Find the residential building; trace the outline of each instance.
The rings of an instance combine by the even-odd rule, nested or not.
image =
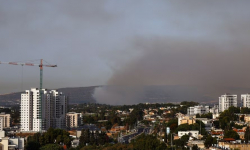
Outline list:
[[[219,112],[219,105],[216,105],[216,104],[211,108],[210,108],[209,112],[214,114],[218,114]]]
[[[82,114],[80,113],[72,112],[68,112],[66,115],[66,126],[70,128],[78,127],[81,123]]]
[[[3,131],[3,125],[4,123],[3,122],[4,118],[2,117],[0,117],[0,131]]]
[[[245,131],[244,129],[239,129],[233,128],[234,131],[237,132],[240,137],[240,139],[244,140],[245,138],[244,139]]]
[[[241,94],[241,101],[242,107],[246,107],[250,108],[250,94]]]
[[[212,119],[204,118],[197,118],[195,119],[203,122],[205,126],[205,130],[208,131],[210,131],[212,127],[213,120]]]
[[[83,129],[87,130],[87,129],[92,133],[93,132],[94,133],[99,132],[100,134],[101,131],[96,125],[92,124],[87,124],[82,126],[81,126],[76,129],[76,136],[78,139],[81,135]]]
[[[66,96],[59,92],[55,90],[47,91],[49,90],[43,89],[42,90],[41,102],[40,103],[40,97],[39,99],[40,93],[38,88],[33,88],[30,90],[26,90],[24,94],[23,92],[21,95],[21,131],[39,131],[46,130],[51,127],[56,128],[62,128],[62,129],[66,127],[66,120],[67,104],[67,100]]]
[[[176,115],[178,119],[178,125],[184,124],[188,123],[186,124],[192,124],[196,123],[195,116],[190,116],[179,113],[176,114]]]
[[[250,144],[248,143],[241,143],[241,140],[236,140],[232,138],[224,138],[223,140],[219,140],[218,142],[218,146],[222,148],[223,149],[234,149],[245,150],[249,150]]]
[[[209,106],[197,105],[199,106],[195,106],[187,108],[187,114],[189,115],[204,114],[209,113]]]
[[[197,145],[199,149],[204,149],[205,147],[204,142],[206,141],[202,140],[189,140],[188,142],[188,146],[193,147],[195,145]]]
[[[0,144],[0,149],[3,150],[16,150],[16,149],[20,150],[24,150],[24,138],[15,138],[5,137],[1,139]]]
[[[213,119],[220,117],[219,116],[219,105],[215,105],[211,108],[210,108],[209,112],[212,113],[213,117],[212,115]]]
[[[4,123],[3,122],[4,118],[2,117],[0,117],[0,138],[1,140],[4,136],[5,138],[5,131],[3,131],[3,125]]]
[[[223,112],[223,111],[228,109],[228,108],[232,106],[237,107],[237,95],[228,94],[224,94],[223,96],[222,94],[220,98],[219,96],[219,112]]]
[[[244,115],[244,120],[247,124],[248,123],[250,122],[250,115],[249,114],[245,114],[247,115]]]
[[[0,115],[0,117],[3,117],[3,128],[7,128],[10,127],[11,119],[11,118],[10,114],[5,114],[5,112],[1,112]]]
[[[198,130],[192,130],[188,131],[178,131],[178,137],[180,138],[184,135],[188,135],[195,138],[198,138],[199,132]]]

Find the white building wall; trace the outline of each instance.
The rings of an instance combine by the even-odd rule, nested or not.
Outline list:
[[[219,97],[219,112],[223,112],[223,111],[228,109],[228,108],[232,106],[237,107],[237,95],[225,94],[226,95],[221,95],[221,97]]]
[[[3,123],[4,125],[3,120],[5,118],[1,117],[0,117],[0,132],[3,131]]]
[[[195,130],[191,130],[189,131],[178,131],[178,137],[180,138],[184,135],[188,135],[193,137],[198,138],[199,133],[200,132]]]
[[[250,108],[250,94],[243,94],[242,93],[241,98],[242,107],[246,107]]]
[[[199,105],[200,106],[189,107],[187,110],[187,114],[189,115],[204,114],[209,113],[209,106],[205,106]]]
[[[37,131],[46,130],[50,127],[59,128],[65,128],[66,124],[67,99],[66,98],[63,94],[58,92],[55,90],[53,90],[49,92],[43,88],[42,93],[42,108],[40,107],[39,94],[40,96],[39,89],[33,88],[30,90],[26,90],[25,93],[21,94],[21,131]],[[40,114],[40,109],[42,109],[42,121],[41,123]]]
[[[26,90],[25,93],[21,94],[21,110],[20,108],[21,113],[20,117],[21,121],[21,131],[29,131],[33,129],[32,123],[33,119],[33,109],[32,111],[33,105],[33,92],[28,90]]]

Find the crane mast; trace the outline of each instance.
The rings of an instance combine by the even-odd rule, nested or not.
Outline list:
[[[42,130],[42,122],[43,124],[42,117],[42,99],[43,91],[42,93],[43,83],[43,67],[57,67],[57,65],[44,65],[43,63],[43,59],[41,59],[40,62],[40,64],[26,63],[9,62],[1,62],[0,60],[0,64],[8,64],[12,65],[33,66],[39,66],[40,70],[40,80],[39,95],[39,114],[37,119],[41,120],[40,121],[40,133]]]

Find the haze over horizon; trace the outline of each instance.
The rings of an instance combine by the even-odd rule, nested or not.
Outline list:
[[[214,0],[206,1],[191,0],[187,1],[143,1],[139,0],[117,1],[113,0],[99,1],[95,0],[79,1],[27,1],[5,1],[1,0],[0,9],[1,14],[0,21],[0,61],[7,62],[11,61],[26,62],[32,60],[44,59],[51,64],[57,64],[58,68],[44,68],[44,88],[82,87],[100,85],[107,85],[112,86],[121,85],[132,88],[99,88],[94,95],[100,103],[107,103],[128,104],[140,102],[142,87],[154,85],[190,87],[190,95],[194,96],[196,90],[198,95],[213,99],[226,92],[230,92],[238,94],[250,92],[250,71],[247,66],[250,62],[250,18],[249,1],[245,0],[241,1],[226,0],[218,1]],[[39,86],[39,67],[15,66],[0,64],[0,94],[20,91]]]

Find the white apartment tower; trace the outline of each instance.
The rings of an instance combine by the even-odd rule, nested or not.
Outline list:
[[[237,107],[237,95],[225,94],[223,96],[222,94],[220,98],[219,96],[219,112],[223,112],[223,111],[228,109],[228,108],[232,106]]]
[[[46,130],[50,127],[57,128],[65,128],[66,124],[67,101],[67,98],[61,93],[55,90],[47,91],[49,90],[43,89],[42,90],[42,98],[41,96],[42,102],[41,106],[40,108],[39,94],[40,96],[39,89],[37,88],[33,88],[30,90],[26,90],[25,93],[21,94],[21,131],[39,131]],[[41,122],[40,116],[40,114],[42,118]]]
[[[242,93],[241,98],[242,107],[246,107],[250,108],[250,94],[243,94]]]

